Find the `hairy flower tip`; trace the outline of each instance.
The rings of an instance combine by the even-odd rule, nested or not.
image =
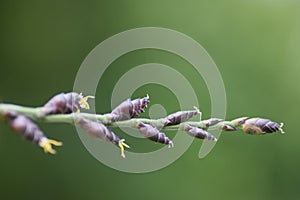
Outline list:
[[[124,147],[128,148],[130,147],[126,144],[124,139],[120,139],[115,133],[110,130],[110,129],[100,122],[95,120],[92,120],[81,117],[76,116],[75,121],[81,128],[92,136],[100,139],[106,141],[111,142],[114,144],[119,146],[121,150],[121,156],[124,157],[125,157],[124,151]]]
[[[80,94],[75,92],[71,92],[67,93],[62,93],[58,94],[53,97],[41,108],[43,113],[43,114],[47,115],[54,114],[68,114],[74,112],[79,112],[80,108],[89,109],[89,105],[87,101],[90,98],[95,98],[92,96],[88,96],[84,97],[81,92]]]
[[[188,124],[185,124],[183,130],[187,132],[190,136],[201,139],[205,139],[215,141],[217,141],[217,138],[211,134],[204,130],[198,127],[195,127]]]
[[[199,114],[199,110],[194,110],[190,111],[179,111],[169,115],[164,119],[165,124],[164,124],[165,126],[176,125],[186,121],[195,116]]]
[[[152,126],[152,125],[141,122],[139,122],[137,123],[137,127],[139,131],[139,132],[147,138],[155,142],[168,145],[169,148],[173,147],[174,145],[172,141],[163,133],[158,130],[157,128]]]
[[[143,112],[145,112],[145,109],[150,102],[148,94],[146,97],[132,100],[128,99],[123,102],[114,109],[113,110],[111,113],[112,122],[113,121],[120,121],[127,120],[133,118],[137,116]]]
[[[283,128],[282,130],[283,123],[279,124],[268,119],[258,118],[253,118],[246,120],[244,124],[243,125],[243,131],[246,133],[253,135],[263,135],[269,133],[274,133],[278,131],[279,131],[282,133],[284,133]]]
[[[17,133],[27,140],[28,140],[36,144],[37,144],[44,149],[45,153],[48,153],[55,154],[56,152],[52,147],[51,145],[61,146],[63,144],[60,142],[56,142],[58,141],[48,139],[44,134],[38,127],[37,125],[28,118],[24,116],[13,111],[7,111],[4,113],[4,117],[6,121],[9,125],[13,131]]]

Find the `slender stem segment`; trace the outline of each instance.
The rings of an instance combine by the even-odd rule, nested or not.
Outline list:
[[[35,121],[39,122],[48,123],[63,123],[74,124],[74,119],[77,115],[88,119],[92,119],[97,120],[106,125],[110,127],[129,127],[136,128],[138,122],[141,122],[153,125],[154,126],[160,128],[164,130],[183,130],[184,124],[187,124],[205,129],[207,128],[204,123],[204,120],[197,122],[184,122],[178,125],[164,126],[164,118],[156,119],[139,118],[135,118],[128,120],[123,121],[111,122],[110,115],[108,114],[104,114],[80,113],[62,114],[58,114],[43,116],[43,114],[40,107],[36,108],[21,106],[18,105],[1,103],[0,106],[0,116],[7,110],[12,110],[17,112],[30,118]],[[231,123],[228,121],[222,121],[210,127],[215,128],[221,128],[223,124]]]

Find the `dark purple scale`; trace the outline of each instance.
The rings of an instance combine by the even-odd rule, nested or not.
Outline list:
[[[79,108],[80,110],[80,101],[82,98],[82,96],[80,94],[72,92],[68,92],[70,93],[63,93],[56,95],[49,100],[43,107],[43,113],[47,115],[52,114],[68,114],[74,112],[76,112]]]
[[[143,99],[139,98],[131,101],[133,110],[132,109],[131,117],[133,117],[137,116],[146,110],[144,110],[150,102],[148,95],[147,97],[141,98]]]
[[[133,114],[133,106],[130,99],[127,99],[127,100],[123,102],[114,109],[113,110],[111,113],[112,117],[112,121],[121,121],[125,120],[130,119]]]
[[[36,124],[31,121],[31,120],[24,116],[12,111],[7,111],[5,114],[6,121],[7,121],[12,130],[19,134],[26,139],[33,142],[38,144],[42,138],[46,137],[45,136],[42,131],[38,128]]]
[[[119,143],[120,139],[120,138],[107,127],[101,123],[97,121],[87,119],[80,117],[79,119],[79,116],[76,120],[76,123],[84,130],[92,136],[102,139],[102,140],[111,142],[117,145]]]
[[[147,95],[147,97],[135,99],[133,100],[128,99],[123,102],[114,109],[113,110],[111,113],[112,119],[112,121],[121,121],[130,119],[135,117],[142,113],[149,103],[149,98]]]
[[[207,128],[216,124],[224,120],[217,118],[211,118],[207,120],[204,120],[202,121],[205,127],[202,128]]]
[[[265,119],[259,118],[255,123],[256,126],[260,127],[263,132],[270,133],[276,132],[280,130],[280,125],[275,122],[268,120],[270,119]]]
[[[160,144],[165,144],[169,146],[169,148],[174,146],[172,141],[163,133],[159,131],[156,127],[151,126],[151,125],[140,122],[138,122],[137,127],[140,133],[146,137],[147,138],[155,142],[162,143]]]
[[[186,131],[190,136],[195,137],[201,139],[205,139],[210,140],[217,141],[217,138],[213,136],[213,135],[202,129],[197,127],[191,126],[187,124],[184,127],[184,131]]]
[[[227,124],[225,124],[222,126],[222,130],[227,131],[236,131],[237,130],[234,126]]]
[[[284,133],[280,125],[275,122],[268,120],[270,119],[256,118],[252,118],[247,120],[246,120],[244,124],[243,125],[243,131],[249,134],[258,135],[262,135],[268,133],[273,133],[279,131],[280,131],[283,133]]]
[[[176,125],[186,121],[198,114],[198,111],[196,110],[192,111],[181,111],[168,115],[165,119],[165,126]]]

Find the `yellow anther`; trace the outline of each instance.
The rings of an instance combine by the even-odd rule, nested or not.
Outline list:
[[[283,129],[282,128],[284,125],[284,123],[280,123],[280,127],[279,130],[283,135],[285,133]]]
[[[87,100],[91,98],[92,99],[96,98],[93,96],[87,96],[85,97],[84,97],[79,101],[80,107],[86,109],[90,109],[90,107],[87,101],[89,101]]]
[[[125,139],[121,139],[118,144],[119,148],[120,146],[121,151],[121,155],[124,159],[126,157],[124,151],[124,147],[129,148],[131,147],[125,143]]]
[[[45,153],[57,154],[56,153],[56,152],[52,147],[52,145],[57,146],[62,146],[63,144],[63,143],[58,141],[45,138],[44,138],[40,140],[39,146],[41,146],[43,148]]]
[[[200,120],[201,122],[202,120],[202,113],[198,107],[194,106],[194,108],[197,112],[199,114]]]

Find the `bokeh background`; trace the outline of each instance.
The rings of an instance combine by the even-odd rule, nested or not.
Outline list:
[[[170,28],[181,32],[195,39],[206,49],[217,65],[223,77],[227,94],[227,119],[243,116],[263,116],[285,124],[286,135],[277,134],[258,137],[247,135],[240,132],[223,133],[213,151],[202,160],[198,159],[198,152],[202,142],[197,139],[182,157],[166,168],[148,174],[130,174],[117,171],[102,164],[92,157],[81,143],[74,127],[63,124],[40,124],[47,136],[63,141],[64,145],[55,156],[44,154],[40,148],[21,139],[8,128],[4,123],[0,123],[0,199],[93,199],[199,199],[299,199],[300,169],[299,117],[300,29],[300,1],[292,0],[238,0],[216,1],[60,1],[0,1],[0,101],[32,106],[41,105],[53,95],[62,91],[71,91],[77,71],[87,54],[98,44],[114,34],[133,28],[150,26]],[[124,55],[111,64],[98,88],[96,104],[98,112],[109,112],[113,86],[123,73],[137,65],[150,62],[156,62],[171,66],[186,76],[194,86],[198,96],[201,109],[205,118],[210,117],[210,98],[206,87],[201,77],[194,77],[192,67],[178,56],[158,50],[141,50]],[[169,113],[178,109],[178,103],[174,95],[166,88],[156,85],[146,85],[139,88],[132,96],[137,97],[149,93],[153,104],[161,103]],[[163,147],[150,141],[125,136],[119,129],[115,131],[122,136],[140,152],[144,152]],[[142,115],[146,118],[149,113]]]

